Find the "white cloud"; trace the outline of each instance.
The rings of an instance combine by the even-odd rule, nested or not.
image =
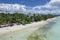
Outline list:
[[[6,11],[14,12],[18,12],[29,13],[27,12],[36,13],[60,13],[59,9],[60,11],[60,7],[59,3],[60,5],[60,0],[51,0],[50,2],[44,5],[40,6],[39,5],[34,7],[29,7],[24,5],[16,4],[3,4],[5,3],[0,4],[0,10],[1,12]]]
[[[0,6],[0,11],[17,11],[15,12],[20,11],[26,11],[25,7],[27,7],[25,5],[13,4],[7,4],[1,3]]]
[[[33,7],[33,11],[34,10],[38,9],[39,12],[40,9],[40,13],[60,13],[59,9],[60,11],[60,0],[51,0],[50,2],[46,4],[41,6],[37,6]]]
[[[56,2],[60,2],[60,0],[51,0],[50,4],[51,3]]]
[[[56,1],[57,3],[60,2],[60,0],[51,0],[50,2],[44,5],[40,6],[36,6],[32,9],[37,8],[46,7],[47,8],[51,8],[53,6],[50,4],[55,4]]]

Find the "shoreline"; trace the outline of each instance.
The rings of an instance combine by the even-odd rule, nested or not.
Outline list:
[[[47,24],[51,21],[56,19],[56,16],[55,18],[51,18],[44,21],[44,20],[38,22],[34,22],[30,24],[22,25],[15,25],[11,27],[8,27],[0,28],[0,35],[7,34],[5,33],[16,31],[21,30],[26,28],[39,26],[42,27]]]

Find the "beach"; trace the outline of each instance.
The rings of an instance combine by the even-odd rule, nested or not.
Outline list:
[[[21,30],[27,28],[38,27],[42,27],[47,24],[51,21],[55,20],[57,17],[53,18],[51,18],[44,21],[44,20],[38,22],[34,22],[30,24],[22,25],[15,25],[11,27],[8,27],[0,28],[0,35],[7,34],[5,33],[16,31]]]

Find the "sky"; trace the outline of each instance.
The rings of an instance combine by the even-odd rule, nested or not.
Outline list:
[[[31,6],[42,5],[43,5],[49,2],[51,0],[0,0],[0,3],[12,4],[19,4],[29,6],[33,7]]]
[[[21,13],[19,12],[24,13],[30,13],[28,12],[35,13],[42,13],[47,14],[45,13],[56,14],[60,14],[60,10],[59,12],[60,8],[60,0],[0,0],[0,12],[5,12],[3,13],[7,12],[12,13],[17,12]]]

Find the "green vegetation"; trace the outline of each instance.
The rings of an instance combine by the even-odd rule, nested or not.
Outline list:
[[[48,15],[38,14],[29,14],[25,15],[27,14],[17,13],[12,14],[8,13],[0,13],[0,25],[3,24],[9,24],[14,23],[23,24],[27,24],[33,22],[35,22],[48,19],[48,18],[52,18],[56,16],[57,15],[46,14]]]
[[[42,40],[46,39],[46,35],[42,33],[42,34],[35,32],[33,33],[27,37],[27,40]]]

